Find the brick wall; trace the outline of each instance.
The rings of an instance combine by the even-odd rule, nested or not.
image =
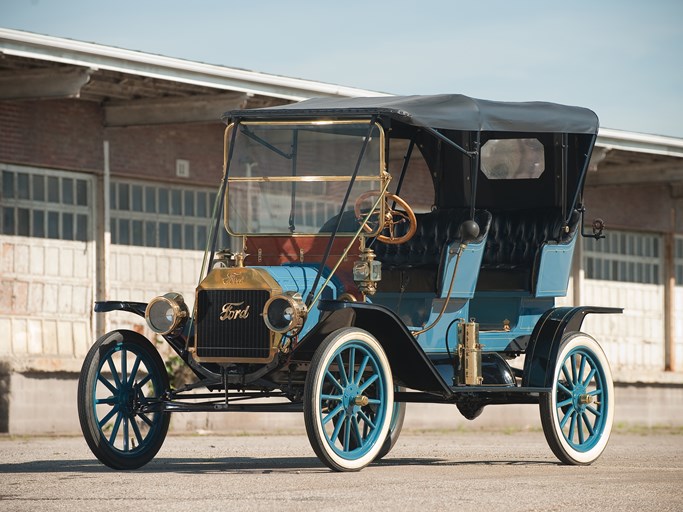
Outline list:
[[[31,166],[99,173],[103,168],[103,140],[110,142],[110,166],[112,175],[187,182],[197,185],[216,185],[220,179],[223,162],[223,124],[219,122],[208,124],[121,127],[104,128],[104,115],[99,103],[68,99],[39,101],[0,101],[0,161]],[[190,161],[190,179],[175,178],[176,158]]]

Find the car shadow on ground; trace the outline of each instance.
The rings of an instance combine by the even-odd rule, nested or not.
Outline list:
[[[221,457],[184,459],[158,457],[143,467],[132,471],[144,473],[190,473],[194,474],[211,473],[309,473],[330,471],[316,457],[285,457],[279,458]],[[35,473],[99,473],[115,471],[95,460],[47,460],[16,463],[0,463],[0,473],[30,474]],[[503,461],[499,460],[483,461],[455,461],[433,458],[388,458],[377,462],[368,467],[423,466],[471,466],[475,465],[508,466],[537,466],[541,465],[554,466],[560,463],[551,461]]]

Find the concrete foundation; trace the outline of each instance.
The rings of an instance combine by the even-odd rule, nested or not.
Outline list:
[[[78,374],[74,372],[12,372],[9,364],[0,363],[0,432],[21,435],[80,434],[77,410],[77,388]],[[478,418],[472,421],[466,420],[454,406],[437,404],[408,404],[405,428],[415,430],[490,429],[541,429],[538,405],[508,405],[488,406]],[[683,386],[676,384],[621,384],[615,386],[616,399],[615,426],[663,427],[683,427]],[[304,431],[303,415],[295,413],[219,413],[177,413],[172,416],[171,430],[175,432],[192,433],[279,433]]]

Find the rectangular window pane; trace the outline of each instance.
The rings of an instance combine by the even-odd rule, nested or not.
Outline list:
[[[132,244],[138,246],[143,246],[143,225],[142,221],[138,220],[132,220]]]
[[[77,205],[82,206],[88,206],[87,181],[78,179],[80,180],[76,180],[76,193]]]
[[[125,211],[130,211],[129,188],[129,184],[120,183],[118,189],[118,210]]]
[[[208,210],[207,200],[207,196],[206,192],[200,192],[202,191],[196,193],[196,217],[205,217],[209,215]]]
[[[182,215],[182,206],[181,202],[182,198],[180,190],[171,190],[170,205],[170,213],[174,215]]]
[[[145,187],[145,212],[152,213],[156,213],[156,187]]]
[[[50,176],[48,179],[47,192],[48,190],[48,201],[54,203],[59,203],[60,201],[59,194],[60,196],[59,186],[59,182],[58,178]]]
[[[182,249],[182,224],[173,223],[171,227],[171,247],[175,249]]]
[[[20,199],[29,199],[29,175],[24,173],[17,173],[17,197]]]
[[[195,214],[194,191],[184,191],[184,216],[194,216]]]
[[[125,219],[119,219],[118,224],[118,235],[119,243],[123,245],[130,245],[130,225],[129,220]]]
[[[87,241],[87,216],[79,214],[77,216],[76,239],[79,241]]]
[[[164,248],[170,248],[169,229],[169,223],[159,223],[158,230],[159,228],[159,247]]]
[[[68,205],[74,204],[74,188],[73,179],[67,178],[62,178],[62,203],[65,204],[70,204]]]
[[[150,247],[157,247],[156,236],[156,222],[147,221],[145,224],[145,246]]]
[[[194,225],[185,225],[184,229],[185,233],[185,238],[184,249],[191,250],[195,250],[194,237]]]
[[[207,230],[205,226],[198,226],[197,229],[197,245],[198,243],[197,249],[204,250],[206,246],[207,240]]]
[[[14,208],[2,208],[2,217],[3,234],[10,235],[15,235],[15,230],[14,221],[15,217],[14,212]]]
[[[158,192],[159,206],[159,214],[169,214],[169,192],[167,189],[159,188]]]
[[[74,240],[74,223],[73,214],[69,213],[62,213],[62,238],[65,240]]]
[[[47,213],[48,223],[48,237],[55,239],[59,238],[59,216],[58,212],[53,212],[51,211]]]
[[[32,235],[35,237],[45,237],[45,212],[41,210],[32,210],[33,231]]]
[[[17,208],[17,234],[20,236],[30,236],[30,227],[29,210],[24,208]]]
[[[10,171],[3,171],[2,182],[2,197],[6,199],[13,198],[15,197],[14,182],[14,173]]]
[[[32,199],[36,201],[45,202],[45,177],[41,175],[34,175],[32,181]]]
[[[143,210],[142,205],[142,186],[138,185],[134,185],[131,187],[132,197],[132,211],[140,212]]]

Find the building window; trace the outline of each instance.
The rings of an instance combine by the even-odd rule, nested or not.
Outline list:
[[[675,237],[675,252],[674,256],[675,260],[675,277],[677,285],[683,286],[683,237]]]
[[[135,183],[112,180],[110,191],[111,228],[112,244],[191,250],[205,250],[216,196],[216,191],[196,188],[165,186],[141,183]],[[219,233],[218,248],[231,248],[230,240],[221,223]]]
[[[587,279],[605,280],[649,284],[661,284],[662,254],[661,248],[662,244],[661,237],[657,235],[635,233],[631,232],[608,231],[605,239],[597,240],[590,238],[585,238],[584,253],[584,266]]]
[[[27,170],[3,166],[1,171],[0,194],[2,201],[0,209],[0,234],[79,241],[91,240],[91,192],[92,183],[90,179],[77,177],[69,173],[41,169]]]

